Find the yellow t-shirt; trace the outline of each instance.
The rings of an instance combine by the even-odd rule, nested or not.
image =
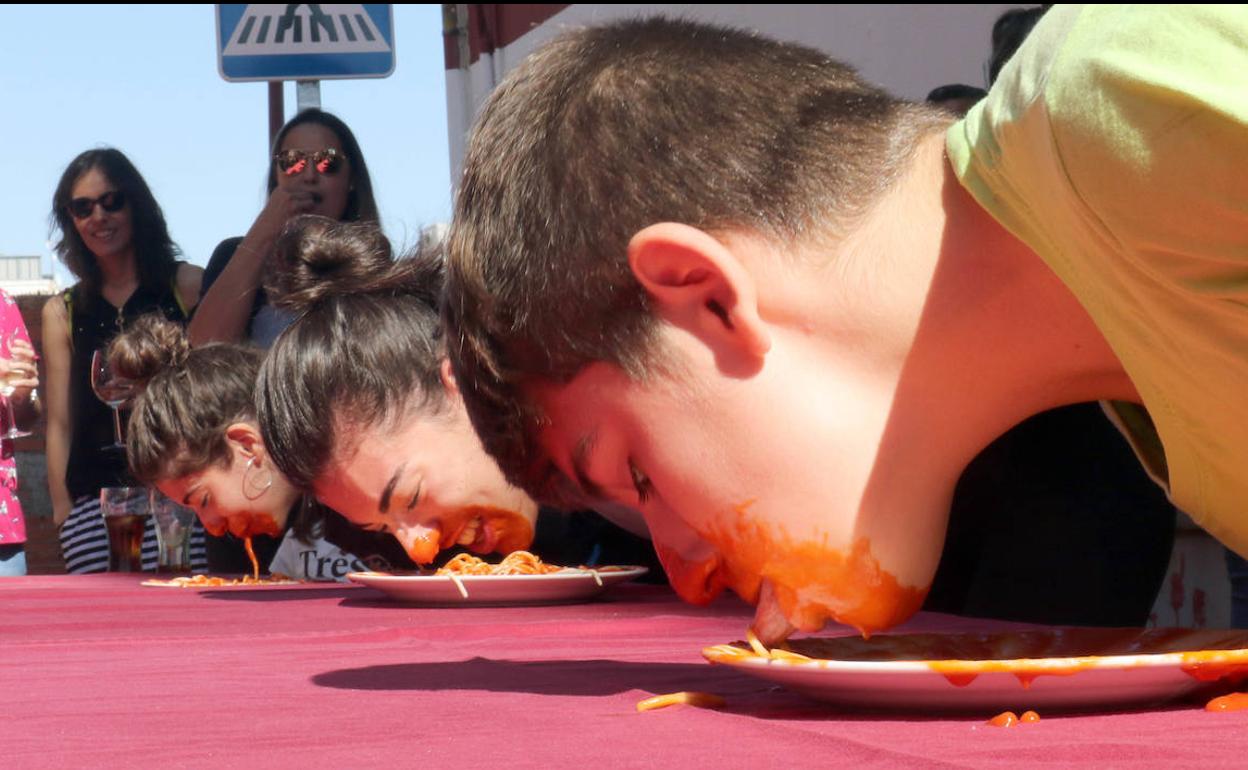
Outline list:
[[[950,161],[962,184],[988,212],[1042,257],[1090,313],[1140,393],[1156,428],[1128,410],[1123,428],[1139,447],[1160,438],[1172,501],[1239,554],[1248,555],[1248,9],[1243,6],[1090,6],[1053,8],[1002,72],[988,97],[949,130],[946,140]]]

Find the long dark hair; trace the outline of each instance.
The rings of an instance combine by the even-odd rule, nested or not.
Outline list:
[[[177,268],[177,258],[182,252],[170,237],[163,213],[143,177],[125,154],[115,148],[96,148],[81,153],[70,162],[63,173],[54,193],[49,221],[52,235],[59,229],[61,236],[55,247],[59,258],[80,282],[84,304],[101,289],[102,276],[95,254],[89,250],[79,234],[68,208],[74,186],[81,177],[93,169],[100,171],[126,198],[132,220],[131,229],[138,281],[143,288],[157,295],[170,290]]]
[[[397,420],[416,407],[438,413],[446,403],[440,368],[444,355],[438,306],[443,279],[442,257],[435,248],[395,261],[386,237],[373,224],[336,222],[323,217],[305,216],[292,220],[274,249],[275,264],[265,289],[278,306],[300,312],[298,319],[279,336],[262,364],[256,384],[256,411],[264,441],[277,468],[298,487],[308,490],[332,458],[340,425],[371,426]]]
[[[338,116],[313,108],[297,113],[280,129],[275,138],[271,150],[267,183],[267,191],[271,194],[277,186],[277,171],[271,156],[279,151],[285,138],[294,127],[307,124],[319,125],[334,133],[338,138],[347,157],[350,176],[350,189],[348,194],[347,205],[342,217],[344,222],[379,222],[379,217],[369,172],[360,147],[350,128]]]

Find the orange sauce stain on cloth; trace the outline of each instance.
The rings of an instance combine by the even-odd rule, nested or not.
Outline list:
[[[1005,728],[1013,727],[1019,723],[1019,719],[1015,713],[1011,711],[1006,711],[993,717],[986,722],[991,726]]]
[[[1205,706],[1205,710],[1212,712],[1221,712],[1238,711],[1248,709],[1248,693],[1234,693],[1213,698]]]
[[[1017,716],[1014,712],[1010,711],[1003,712],[988,720],[987,724],[996,727],[1013,727],[1022,724],[1032,724],[1040,722],[1040,717],[1036,711],[1029,710],[1024,712],[1021,716]]]
[[[724,556],[719,569],[727,574],[725,580],[747,600],[756,601],[760,580],[770,581],[780,608],[793,625],[806,630],[817,630],[830,620],[854,627],[864,636],[900,623],[918,611],[929,587],[905,586],[881,567],[866,537],[857,538],[848,550],[831,545],[825,536],[818,540],[798,540],[764,527],[758,520],[747,515],[754,500],[749,500],[734,507],[735,522],[730,515],[718,526],[702,535]],[[689,586],[676,586],[678,592],[690,590]]]

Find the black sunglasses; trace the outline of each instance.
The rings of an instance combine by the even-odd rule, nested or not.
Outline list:
[[[85,219],[91,216],[97,203],[105,212],[114,213],[125,207],[127,201],[124,192],[115,190],[107,192],[97,198],[80,197],[71,199],[67,207],[70,214],[77,219]]]
[[[345,158],[338,150],[331,148],[311,152],[294,149],[285,150],[275,154],[274,159],[279,170],[286,176],[295,176],[303,172],[310,162],[315,171],[322,175],[331,175],[337,173],[341,168]]]

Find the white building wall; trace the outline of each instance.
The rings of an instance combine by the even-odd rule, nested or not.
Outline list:
[[[770,36],[818,48],[856,67],[865,78],[900,96],[919,101],[935,86],[956,83],[985,86],[984,65],[990,53],[991,25],[1001,13],[1019,4],[989,4],[913,5],[909,4],[835,5],[574,4],[566,8],[507,47],[481,57],[468,71],[448,70],[447,79],[452,183],[458,181],[470,120],[500,79],[528,54],[565,28],[623,18],[660,14],[683,17],[759,31]]]

